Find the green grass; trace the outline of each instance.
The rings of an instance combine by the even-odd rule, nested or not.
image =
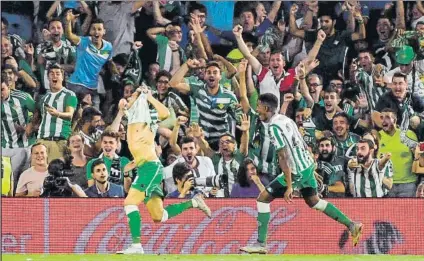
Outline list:
[[[246,261],[317,261],[382,261],[407,261],[424,260],[424,256],[404,256],[382,255],[144,255],[142,256],[138,255],[134,256],[114,255],[89,254],[79,255],[72,254],[68,255],[25,255],[18,254],[14,255],[2,255],[2,260],[7,261],[49,261],[53,260],[64,261],[129,261],[137,260],[154,261]]]

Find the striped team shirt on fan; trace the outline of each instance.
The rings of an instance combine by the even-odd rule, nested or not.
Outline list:
[[[345,156],[347,152],[352,145],[357,143],[360,139],[360,136],[354,133],[349,132],[347,137],[345,140],[341,141],[336,138],[335,139],[335,144],[337,149],[336,151],[336,155],[341,157]],[[356,152],[356,148],[354,148],[353,152]]]
[[[387,192],[383,185],[383,177],[391,178],[393,175],[391,164],[388,163],[381,171],[378,167],[379,160],[375,158],[372,162],[370,167],[366,169],[362,166],[358,168],[352,169],[348,168],[348,174],[350,187],[354,189],[351,191],[354,197],[370,197],[374,198],[379,197],[383,197]]]
[[[240,116],[242,113],[242,109],[238,105],[238,101],[234,93],[226,89],[219,85],[218,93],[214,96],[209,95],[207,92],[207,87],[205,83],[198,84],[192,83],[190,85],[190,96],[194,98],[198,108],[199,118],[199,124],[202,128],[208,142],[217,141],[221,135],[229,132],[228,130],[233,129],[231,119],[239,121]],[[230,116],[230,120],[228,116]]]
[[[24,127],[29,121],[29,112],[33,113],[35,109],[35,103],[31,96],[27,93],[17,90],[11,90],[9,96],[7,100],[2,102],[1,108],[2,128],[2,148],[24,148],[29,146],[33,144],[35,140],[35,136],[27,137],[25,133],[18,134],[15,127],[15,124]]]
[[[161,70],[165,70],[169,72],[172,71],[173,57],[172,52],[173,54],[173,52],[169,46],[169,39],[166,37],[162,35],[157,35],[155,39],[158,48],[157,53],[157,61],[159,64]],[[185,52],[180,46],[178,51],[180,54],[180,64],[184,63],[187,59],[185,53]]]
[[[277,176],[278,172],[278,164],[276,158],[275,148],[271,141],[269,133],[269,127],[270,123],[263,122],[259,119],[259,115],[251,108],[248,113],[249,118],[250,116],[249,143],[249,157],[251,157],[258,168],[259,172],[270,175],[273,177]]]
[[[361,92],[365,94],[367,98],[369,104],[372,110],[374,110],[378,101],[382,95],[383,96],[388,90],[388,88],[382,87],[375,85],[372,75],[374,71],[375,67],[373,65],[372,74],[370,75],[362,69],[356,74],[356,77],[359,84],[360,84]],[[385,67],[382,72],[382,75],[385,75],[387,73],[387,69]]]
[[[42,120],[40,126],[38,135],[37,139],[50,138],[54,137],[67,139],[71,133],[71,121],[61,119],[57,117],[54,117],[49,114],[44,107],[44,104],[47,104],[55,108],[60,112],[65,112],[67,107],[71,107],[75,109],[77,105],[77,98],[75,93],[63,87],[59,92],[53,93],[48,93],[39,100],[38,107],[41,114]]]
[[[302,176],[302,172],[310,168],[314,165],[314,161],[309,151],[307,145],[299,131],[297,126],[293,120],[284,115],[276,115],[271,119],[270,132],[271,140],[275,146],[277,153],[280,149],[287,148],[289,155],[288,164],[290,167],[294,176],[293,181],[300,180]]]

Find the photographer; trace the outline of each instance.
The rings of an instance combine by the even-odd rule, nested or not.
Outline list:
[[[176,164],[173,168],[172,173],[173,180],[175,185],[177,186],[177,190],[174,191],[167,195],[167,198],[193,198],[197,194],[202,192],[194,188],[194,178],[191,172],[191,168],[185,162],[181,162]]]
[[[85,194],[89,197],[98,198],[118,197],[122,198],[125,197],[123,186],[115,184],[108,181],[109,175],[105,162],[101,159],[96,159],[92,162],[90,171],[92,176],[94,180],[94,185],[85,190]]]
[[[49,175],[45,178],[42,190],[41,197],[71,197],[75,195],[79,197],[86,197],[85,193],[79,185],[70,183],[69,177],[74,176],[73,172],[70,159],[63,161],[59,159],[54,159],[56,160],[51,161],[48,167],[48,171]]]

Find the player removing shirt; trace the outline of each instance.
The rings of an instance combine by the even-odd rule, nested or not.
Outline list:
[[[292,200],[293,187],[299,188],[305,201],[309,207],[322,211],[327,215],[347,227],[352,234],[354,245],[358,243],[359,238],[361,234],[363,225],[360,223],[353,222],[332,204],[319,198],[316,191],[317,183],[314,174],[315,165],[312,156],[307,149],[307,146],[298,130],[296,123],[286,116],[274,113],[278,106],[278,99],[271,93],[260,95],[257,107],[257,110],[261,121],[270,122],[270,126],[269,130],[271,139],[275,146],[278,154],[279,165],[283,172],[274,179],[259,196],[257,199],[258,217],[258,240],[256,244],[240,248],[241,251],[252,253],[267,253],[266,244],[268,228],[268,224],[270,220],[270,204],[276,197],[283,197],[289,204]]]
[[[191,208],[198,208],[204,212],[207,216],[211,217],[211,211],[205,203],[200,195],[194,197],[193,199],[180,203],[169,205],[164,209],[162,200],[163,193],[160,185],[163,179],[163,167],[158,158],[155,151],[155,144],[154,140],[157,128],[156,121],[165,119],[169,116],[169,112],[167,108],[152,96],[151,91],[145,87],[137,89],[129,101],[121,100],[119,106],[121,110],[127,109],[128,123],[127,138],[130,151],[135,159],[123,170],[127,172],[133,168],[137,168],[137,176],[133,182],[124,203],[124,207],[128,220],[131,235],[133,244],[125,250],[117,252],[119,254],[143,254],[144,252],[140,242],[141,228],[141,219],[138,206],[141,202],[144,202],[154,222],[164,222],[169,219],[180,214],[184,211]],[[153,106],[154,110],[149,110],[149,104]]]

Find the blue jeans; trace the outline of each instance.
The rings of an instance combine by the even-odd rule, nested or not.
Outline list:
[[[416,195],[416,184],[414,181],[414,183],[394,184],[388,194],[388,197],[398,198],[407,197],[415,197]]]
[[[99,110],[100,108],[100,98],[98,93],[97,90],[86,88],[85,86],[68,82],[66,88],[74,92],[77,96],[77,97],[81,97],[78,95],[83,95],[90,94],[92,99],[93,107],[94,107]],[[80,101],[77,102],[80,103]]]

